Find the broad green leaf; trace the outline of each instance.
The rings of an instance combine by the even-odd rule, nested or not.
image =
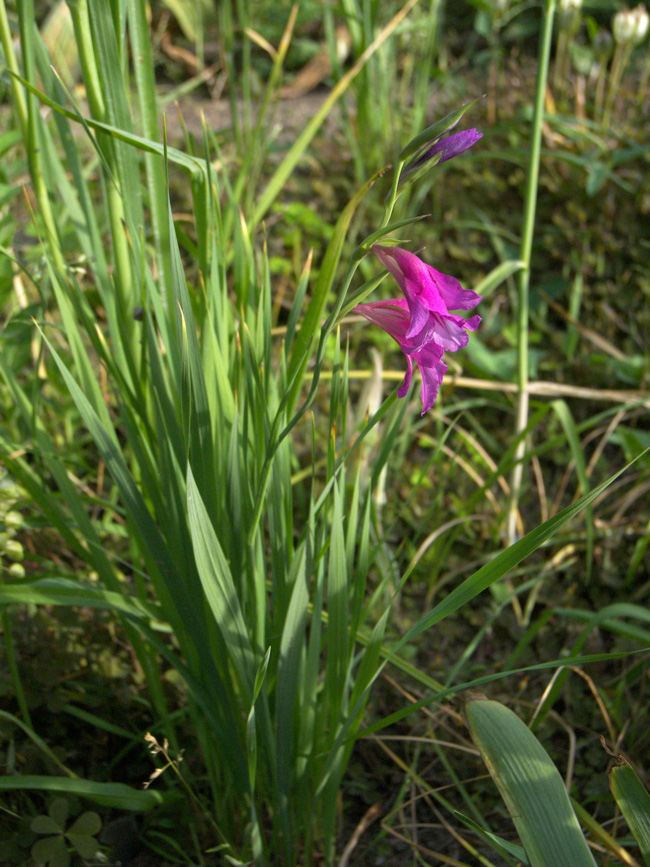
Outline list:
[[[510,813],[532,867],[596,867],[596,863],[590,851],[577,820],[560,774],[545,750],[527,726],[511,711],[500,703],[481,699],[468,702],[465,712],[471,735]]]
[[[618,759],[623,763],[612,768],[610,772],[610,784],[612,792],[621,811],[640,848],[645,864],[650,867],[650,795],[632,767],[623,759]]]
[[[74,848],[83,859],[92,859],[97,855],[99,848],[99,842],[92,836],[85,834],[77,834],[71,830],[67,832],[66,836]],[[99,822],[98,831],[101,827],[101,820],[97,814],[83,814],[96,816]]]
[[[308,555],[308,545],[307,540],[295,554],[292,566],[292,591],[284,622],[277,665],[276,709],[276,740],[278,792],[282,803],[289,804],[291,778],[294,771],[295,742],[300,733],[300,725],[296,723],[296,700],[300,677],[300,661],[303,650],[308,613],[309,591],[309,569],[312,560]]]

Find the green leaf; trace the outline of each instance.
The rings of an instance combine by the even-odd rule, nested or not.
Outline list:
[[[364,257],[369,251],[371,246],[386,235],[390,234],[394,231],[425,219],[431,215],[421,215],[419,216],[401,220],[387,224],[369,235],[357,248],[353,256],[353,260],[358,260]],[[401,243],[406,243],[396,239],[391,238],[385,240],[385,245],[395,245]]]
[[[95,857],[99,849],[99,844],[96,838],[86,833],[75,833],[71,830],[67,832],[66,836],[74,848],[83,859],[90,859]],[[95,816],[97,820],[97,832],[101,827],[101,821],[97,815],[98,814],[85,814],[78,818],[83,819],[87,815]]]
[[[201,638],[199,604],[186,577],[178,574],[168,548],[129,469],[117,443],[115,430],[106,428],[85,395],[48,339],[43,335],[46,342],[85,423],[93,437],[121,494],[125,508],[135,527],[140,532],[142,548],[147,549],[163,580],[156,580],[156,591],[166,613],[175,620],[173,624],[179,634],[187,634],[189,640],[197,641]],[[138,444],[134,437],[132,445]]]
[[[627,762],[615,767],[610,772],[610,786],[617,803],[627,823],[639,846],[645,864],[650,867],[650,795],[631,766]]]
[[[67,109],[49,97],[29,82],[10,70],[6,70],[30,92],[34,94],[44,104],[66,117],[92,129],[106,133],[118,140],[130,145],[140,151],[157,154],[161,157],[166,157],[172,162],[193,172],[199,171],[205,174],[205,160],[188,155],[177,149],[169,147],[165,149],[163,145],[106,123],[82,116],[77,112]]]
[[[454,815],[468,827],[488,845],[504,858],[508,860],[510,855],[515,858],[524,865],[528,865],[529,863],[525,850],[520,845],[512,843],[493,833],[488,832],[470,818],[458,811],[454,810]]]
[[[277,779],[278,795],[282,803],[288,804],[291,788],[291,777],[294,766],[295,742],[300,736],[303,725],[297,724],[296,699],[299,690],[307,688],[307,678],[303,676],[301,685],[301,671],[300,660],[304,650],[305,632],[308,615],[310,573],[311,562],[308,538],[295,554],[291,567],[292,592],[284,620],[277,663],[276,722]]]
[[[67,798],[55,798],[52,802],[49,808],[48,812],[53,821],[57,824],[61,831],[64,831],[66,826],[69,813],[70,806]]]
[[[98,814],[92,811],[86,811],[77,818],[67,832],[68,836],[74,835],[93,836],[100,831],[102,823]]]
[[[560,774],[543,747],[525,724],[511,711],[499,702],[482,700],[471,701],[466,705],[465,712],[471,735],[512,817],[532,867],[597,867],[577,820]]]
[[[58,834],[63,833],[64,828],[57,823],[51,816],[39,815],[33,819],[30,825],[31,830],[40,834]]]
[[[159,620],[163,619],[161,608],[156,603],[144,601],[101,588],[88,586],[80,582],[62,578],[50,578],[31,582],[10,583],[0,584],[0,606],[15,604],[39,604],[63,606],[75,606],[111,610],[132,618]]]
[[[197,486],[190,466],[188,464],[187,479],[187,496],[189,525],[197,568],[203,589],[214,618],[221,632],[239,676],[240,687],[244,692],[245,701],[250,707],[255,679],[255,661],[246,624],[232,575]]]
[[[32,846],[31,852],[34,862],[48,864],[52,867],[69,867],[70,861],[70,854],[68,850],[63,836],[59,835],[54,837],[48,837],[38,841]]]
[[[124,784],[97,782],[76,778],[34,775],[19,775],[8,777],[0,777],[0,791],[10,791],[25,790],[62,792],[69,795],[77,795],[100,805],[124,810],[145,811],[163,803],[164,799],[161,793],[152,789],[141,791]]]

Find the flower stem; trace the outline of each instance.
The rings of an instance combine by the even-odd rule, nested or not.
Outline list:
[[[532,126],[531,130],[525,200],[524,220],[520,252],[520,259],[527,265],[518,274],[518,401],[516,423],[516,435],[520,435],[528,425],[528,383],[529,371],[528,346],[530,267],[537,199],[543,115],[556,0],[546,0],[543,13],[543,26],[540,39],[539,60]],[[523,458],[527,447],[523,437],[517,447],[511,479],[511,499],[508,520],[508,541],[511,545],[517,539],[516,520],[523,475]]]

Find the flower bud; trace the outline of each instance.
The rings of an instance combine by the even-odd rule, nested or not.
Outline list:
[[[614,17],[613,24],[613,32],[615,41],[620,45],[630,45],[635,46],[641,43],[647,35],[650,24],[650,18],[646,9],[642,3],[633,10],[627,9],[620,10]]]
[[[24,549],[21,543],[14,539],[9,539],[5,544],[3,553],[11,560],[17,562],[24,559]]]
[[[636,17],[636,29],[634,37],[634,44],[638,45],[642,43],[646,36],[650,27],[650,17],[644,5],[640,4],[633,11]]]
[[[581,20],[580,12],[582,5],[582,0],[560,0],[557,12],[559,25],[562,28],[568,31],[573,37],[579,29]]]
[[[23,564],[18,562],[14,562],[8,567],[7,572],[11,577],[16,579],[20,579],[24,578],[26,573]]]
[[[14,509],[5,514],[4,518],[4,522],[7,528],[7,529],[14,530],[20,529],[24,523],[24,519],[22,514]]]

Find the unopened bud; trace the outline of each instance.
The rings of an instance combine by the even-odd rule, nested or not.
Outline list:
[[[644,5],[641,4],[633,10],[633,13],[636,17],[636,29],[634,37],[634,44],[637,45],[644,41],[650,27],[650,16]]]
[[[14,539],[9,539],[5,544],[3,553],[11,560],[17,562],[24,559],[24,549],[21,543]]]
[[[646,9],[642,3],[633,10],[627,9],[620,10],[614,17],[613,24],[614,40],[621,45],[631,45],[635,46],[641,43],[647,35],[650,24],[650,18]]]
[[[14,509],[5,514],[4,519],[4,523],[8,529],[13,530],[20,529],[24,523],[24,519],[22,514]]]
[[[582,6],[582,0],[560,0],[560,7],[559,7],[562,12],[571,12],[578,9]]]
[[[558,18],[561,27],[569,30],[572,36],[576,34],[580,26],[580,12],[582,5],[582,0],[560,0],[558,11]]]

